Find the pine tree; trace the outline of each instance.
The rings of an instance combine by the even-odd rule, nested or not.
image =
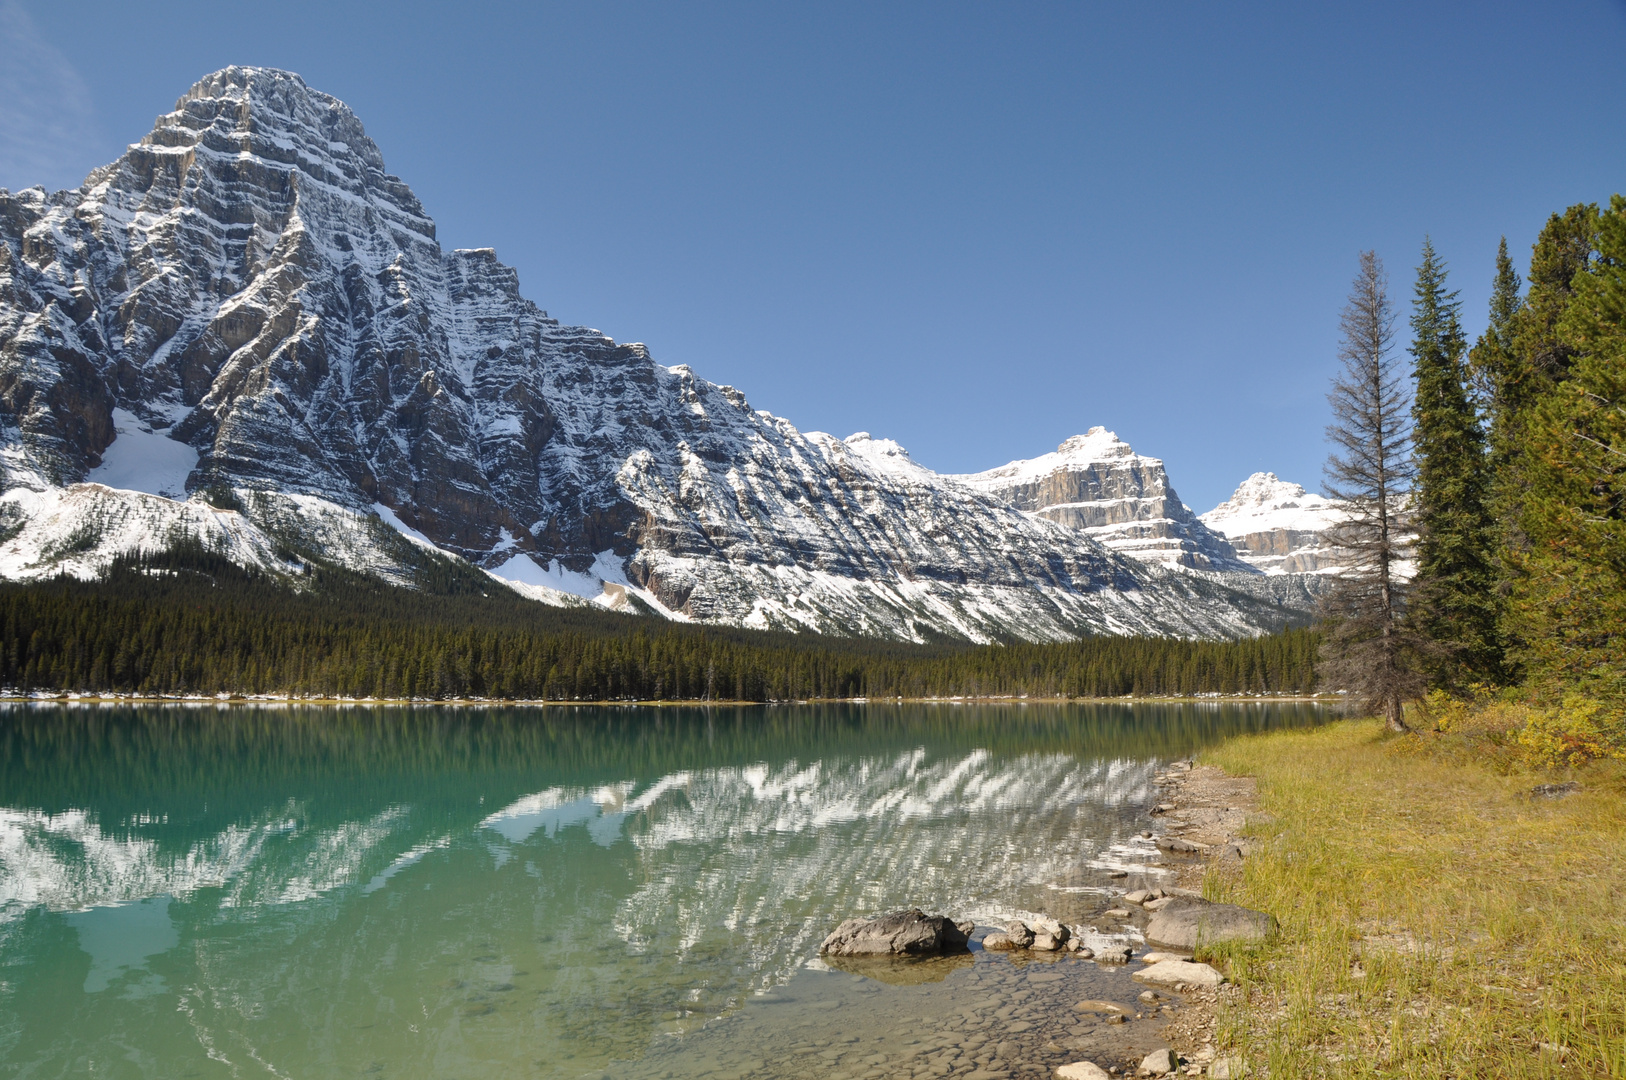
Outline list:
[[[1326,466],[1327,495],[1343,503],[1349,516],[1327,535],[1344,564],[1322,606],[1329,625],[1324,638],[1322,676],[1329,689],[1348,690],[1361,705],[1382,714],[1390,731],[1406,731],[1402,705],[1421,691],[1422,680],[1412,665],[1417,641],[1404,622],[1407,585],[1399,570],[1411,551],[1405,507],[1413,477],[1407,392],[1394,352],[1394,314],[1387,295],[1387,278],[1375,252],[1361,253],[1360,268],[1342,316],[1341,370],[1328,397],[1335,419],[1326,432],[1335,449]]]
[[[1488,509],[1484,437],[1468,389],[1458,292],[1446,290],[1447,269],[1426,237],[1415,287],[1411,353],[1414,359],[1413,442],[1417,481],[1412,511],[1419,538],[1412,625],[1433,646],[1425,656],[1436,681],[1445,685],[1497,681],[1501,674],[1492,557],[1494,526]]]
[[[1574,297],[1576,283],[1590,268],[1598,240],[1599,218],[1597,204],[1576,204],[1561,214],[1552,214],[1533,247],[1526,295],[1509,325],[1507,363],[1499,389],[1502,403],[1495,451],[1491,504],[1500,525],[1495,557],[1498,569],[1501,616],[1500,634],[1514,670],[1532,647],[1544,647],[1527,636],[1541,625],[1529,617],[1547,584],[1538,579],[1543,570],[1532,560],[1531,528],[1546,511],[1531,506],[1531,500],[1554,475],[1540,466],[1532,425],[1540,407],[1567,379],[1579,351],[1561,328]]]
[[[1522,477],[1528,483],[1519,518],[1525,543],[1514,555],[1517,577],[1507,613],[1530,681],[1541,690],[1577,688],[1618,701],[1626,697],[1626,200],[1616,194],[1607,213],[1594,217],[1589,241],[1572,243],[1570,265],[1579,265],[1562,284],[1563,307],[1545,325],[1553,365],[1542,371],[1554,384],[1528,411]]]
[[[1514,372],[1514,323],[1522,304],[1521,283],[1508,252],[1506,236],[1500,240],[1490,301],[1488,326],[1469,353],[1469,364],[1477,401],[1486,429],[1491,473],[1511,458],[1514,449],[1508,428],[1516,390],[1509,384]]]

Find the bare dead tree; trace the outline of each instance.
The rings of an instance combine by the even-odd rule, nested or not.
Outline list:
[[[1359,256],[1359,270],[1341,317],[1340,371],[1328,396],[1334,418],[1326,433],[1335,448],[1325,467],[1327,495],[1343,504],[1348,517],[1327,534],[1341,568],[1321,607],[1326,624],[1320,669],[1323,686],[1350,691],[1361,706],[1383,714],[1389,731],[1405,731],[1403,704],[1420,693],[1424,682],[1412,664],[1417,644],[1405,627],[1406,579],[1402,572],[1414,539],[1405,516],[1415,471],[1410,446],[1410,406],[1407,377],[1395,355],[1394,314],[1387,295],[1387,278],[1379,258],[1370,250]]]

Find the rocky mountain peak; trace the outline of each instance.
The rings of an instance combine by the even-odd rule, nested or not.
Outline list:
[[[1243,481],[1228,500],[1218,505],[1208,513],[1222,516],[1225,511],[1240,511],[1249,507],[1273,506],[1286,508],[1303,504],[1307,500],[1316,502],[1325,501],[1320,495],[1308,496],[1303,485],[1281,480],[1272,472],[1256,472]]]
[[[1056,454],[1070,462],[1087,463],[1136,456],[1132,448],[1114,433],[1103,426],[1093,426],[1084,434],[1069,437],[1058,446]]]
[[[1337,504],[1317,493],[1307,492],[1302,485],[1279,479],[1273,472],[1255,472],[1238,486],[1232,497],[1201,516],[1202,523],[1227,538],[1243,560],[1266,573],[1320,573],[1336,568],[1325,538],[1326,530],[1343,518]]]
[[[1113,432],[1098,425],[1061,443],[1057,451],[958,479],[1022,511],[1078,529],[1110,549],[1151,563],[1191,568],[1251,572],[1222,538],[1208,531],[1176,494],[1161,459],[1139,455]]]
[[[647,349],[555,320],[520,294],[517,275],[488,248],[444,252],[430,219],[346,105],[284,70],[232,66],[199,80],[140,142],[73,192],[0,194],[0,525],[15,538],[0,551],[0,574],[48,575],[62,567],[59,539],[95,533],[74,569],[104,565],[111,553],[228,523],[273,573],[287,536],[299,535],[298,549],[366,567],[379,528],[469,559],[543,596],[636,597],[644,609],[697,620],[908,638],[1059,638],[1100,632],[1247,634],[1293,617],[1269,594],[1157,572],[1100,547],[1062,506],[1106,501],[1123,540],[1145,534],[1193,565],[1214,564],[1157,460],[1139,457],[1105,428],[1093,428],[1045,463],[1011,463],[1044,492],[1026,515],[993,486],[957,483],[916,464],[896,442],[861,435],[842,441],[751,409],[744,393],[656,363]],[[232,491],[254,520],[221,517],[192,494]]]

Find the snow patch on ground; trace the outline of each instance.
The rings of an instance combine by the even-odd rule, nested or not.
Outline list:
[[[409,540],[427,549],[444,554],[427,536],[405,524],[396,514],[393,510],[384,504],[376,502],[372,504],[373,511],[386,523]]]
[[[117,489],[135,491],[177,499],[186,499],[186,479],[197,466],[199,455],[195,449],[147,426],[131,411],[115,408],[113,412],[115,439],[104,452],[101,465],[89,473],[87,480]]]

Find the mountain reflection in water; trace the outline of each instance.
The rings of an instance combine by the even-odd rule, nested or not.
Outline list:
[[[90,1071],[115,1075],[567,1075],[641,1054],[661,1035],[689,1030],[790,979],[813,960],[819,940],[842,917],[910,904],[986,921],[1020,910],[1087,908],[1104,866],[1150,854],[1139,834],[1156,764],[1235,732],[1315,722],[1323,713],[1311,705],[843,706],[721,709],[11,707],[0,716],[0,1077]]]

